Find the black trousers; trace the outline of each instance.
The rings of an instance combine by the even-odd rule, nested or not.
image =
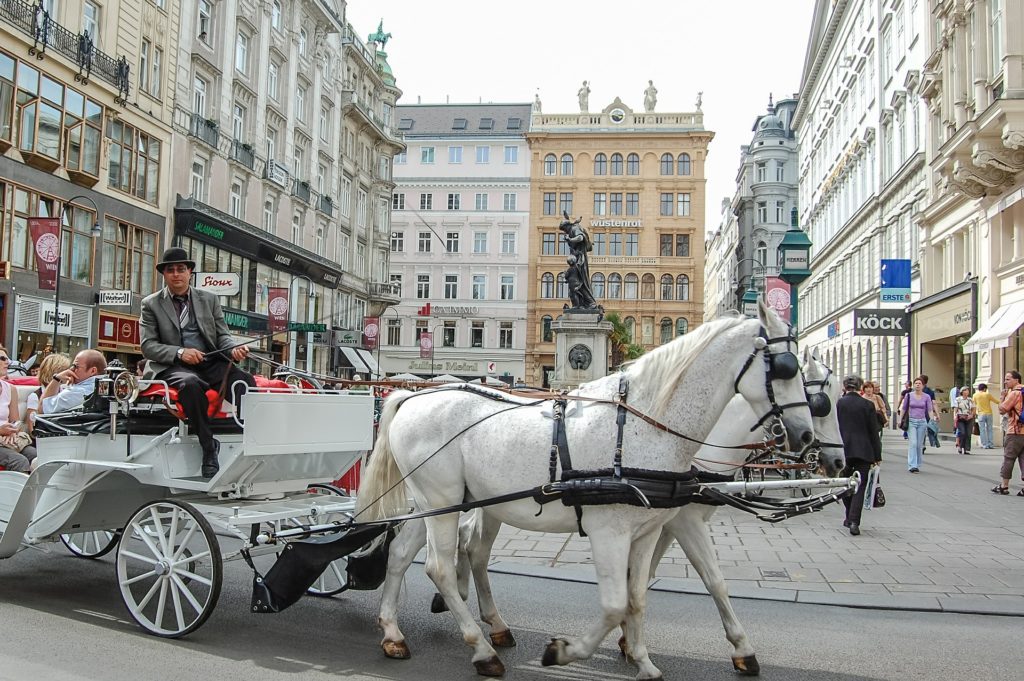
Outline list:
[[[846,467],[841,475],[845,477],[851,476],[855,471],[860,473],[860,484],[855,494],[851,496],[844,498],[843,502],[846,508],[846,520],[851,524],[860,524],[867,487],[867,478],[868,472],[871,466],[871,462],[859,459],[848,459]]]
[[[206,395],[206,389],[219,390],[228,371],[227,390],[232,390],[233,394],[224,396],[238,409],[241,416],[240,397],[244,389],[240,386],[232,387],[238,381],[242,381],[251,388],[255,388],[255,381],[251,375],[224,359],[218,358],[204,361],[197,365],[178,364],[168,368],[155,377],[159,380],[163,380],[178,390],[178,400],[205,453],[212,452],[215,446],[208,415],[209,402]]]

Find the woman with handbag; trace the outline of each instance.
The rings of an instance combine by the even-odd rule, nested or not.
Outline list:
[[[865,381],[862,396],[874,406],[880,434],[884,429],[888,422],[888,417],[886,413],[886,406],[884,401],[879,394],[877,385],[871,381]]]
[[[15,387],[7,382],[7,368],[10,361],[6,348],[0,345],[0,467],[10,471],[29,473],[36,455],[35,447],[31,446],[31,437],[20,430],[21,422],[18,411],[18,400]]]
[[[908,473],[919,473],[929,422],[938,418],[934,402],[928,394],[924,392],[925,383],[922,377],[914,379],[913,390],[904,396],[900,409],[900,427],[908,432],[909,437],[908,458]]]
[[[971,455],[973,429],[977,415],[976,406],[970,395],[970,387],[963,387],[960,391],[960,395],[957,399],[954,408],[954,416],[956,429],[957,449],[958,454]]]

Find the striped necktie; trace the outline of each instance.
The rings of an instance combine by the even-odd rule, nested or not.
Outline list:
[[[183,328],[188,324],[189,312],[189,303],[188,296],[172,296],[178,308],[179,320],[179,327]]]

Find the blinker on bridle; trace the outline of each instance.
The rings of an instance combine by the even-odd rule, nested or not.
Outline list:
[[[825,386],[827,386],[832,373],[831,369],[826,366],[826,373],[824,378],[815,380],[804,380],[804,386],[810,412],[813,417],[822,418],[827,416],[831,413],[832,407],[831,397],[825,391]],[[812,393],[807,393],[806,387],[819,387],[819,391]]]
[[[795,378],[800,370],[799,360],[789,348],[790,343],[796,344],[797,340],[790,329],[786,337],[768,338],[766,328],[761,325],[758,336],[754,340],[754,349],[748,357],[734,383],[734,391],[739,394],[739,384],[745,374],[749,370],[758,354],[762,354],[765,365],[765,384],[767,396],[771,409],[761,417],[749,431],[753,432],[771,418],[781,418],[787,409],[810,406],[807,401],[778,405],[772,381],[777,380],[789,380]],[[780,342],[786,342],[786,348],[784,352],[773,353],[769,346]]]

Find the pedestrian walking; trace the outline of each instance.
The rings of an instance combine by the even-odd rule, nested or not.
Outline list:
[[[999,402],[988,390],[987,384],[979,383],[973,398],[975,405],[981,445],[982,449],[994,449],[993,432],[993,406],[998,408]]]
[[[934,400],[925,391],[924,376],[914,379],[913,390],[905,395],[899,411],[901,425],[909,434],[908,461],[908,473],[919,473],[922,462],[925,440],[929,422],[937,417]]]
[[[954,405],[954,421],[956,429],[956,445],[958,454],[967,455],[971,454],[973,432],[976,416],[976,406],[970,395],[970,389],[966,386],[960,389],[960,394]]]
[[[913,385],[912,381],[906,381],[900,395],[899,403],[902,404],[907,394],[913,392]],[[908,440],[908,431],[900,425],[900,420],[896,419],[894,422],[894,426],[902,430],[903,439]]]
[[[866,386],[860,376],[850,375],[843,379],[844,394],[837,402],[837,417],[847,465],[842,475],[849,476],[856,472],[860,474],[860,483],[855,494],[844,498],[846,513],[844,525],[849,528],[850,534],[856,536],[860,534],[860,526],[865,494],[867,490],[868,473],[871,467],[881,461],[881,441],[876,407],[873,402],[863,397],[858,393]]]
[[[871,381],[865,381],[863,385],[862,397],[871,403],[875,410],[878,429],[880,433],[888,422],[888,417],[886,411],[886,404],[878,392],[877,384]]]
[[[1003,448],[1004,456],[1000,472],[1001,483],[991,490],[996,494],[1009,495],[1009,484],[1015,461],[1019,465],[1022,478],[1024,481],[1024,427],[1020,420],[1022,408],[1021,375],[1017,370],[1010,370],[1004,375],[1005,396],[998,408],[1000,413],[1006,417]],[[1024,498],[1024,486],[1016,495]]]

